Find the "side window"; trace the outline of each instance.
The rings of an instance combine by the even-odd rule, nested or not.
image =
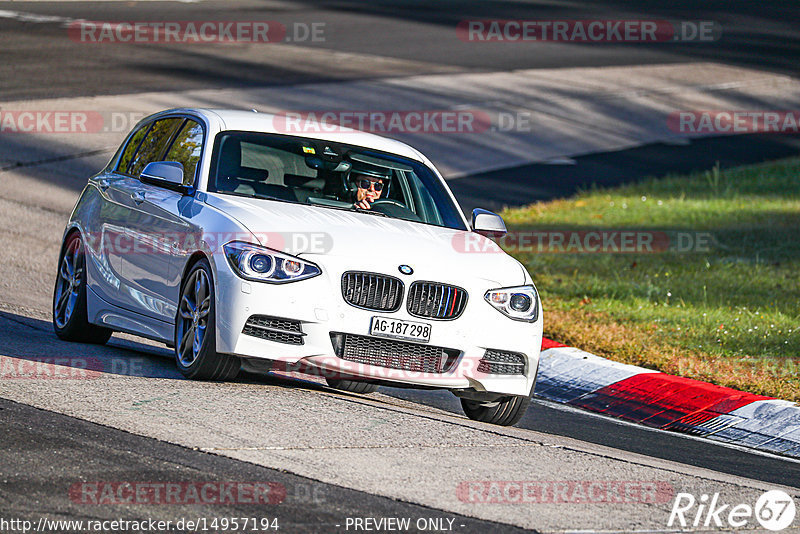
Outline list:
[[[127,170],[127,174],[138,178],[142,171],[147,164],[154,161],[159,161],[159,159],[166,149],[166,146],[175,131],[184,120],[181,118],[169,118],[156,121],[142,142],[141,145],[133,158]]]
[[[203,145],[204,133],[202,126],[193,120],[187,120],[170,147],[165,159],[167,161],[176,161],[182,164],[184,168],[184,179],[183,184],[190,186],[194,184],[196,168],[200,158]]]
[[[115,171],[120,173],[125,174],[130,163],[133,158],[136,151],[145,135],[149,130],[151,124],[146,124],[136,131],[130,139],[123,152]]]

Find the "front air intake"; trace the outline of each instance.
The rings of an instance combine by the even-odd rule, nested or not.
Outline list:
[[[477,370],[484,373],[502,375],[525,375],[525,355],[520,353],[491,349],[487,349],[483,357],[478,364]]]
[[[454,367],[460,354],[459,349],[445,348],[436,346],[398,341],[345,333],[332,332],[331,337],[335,353],[339,358],[352,362],[374,366],[423,373],[446,373],[451,371]]]
[[[242,332],[246,335],[280,343],[296,345],[304,345],[303,332],[299,321],[259,315],[253,315],[247,321]]]

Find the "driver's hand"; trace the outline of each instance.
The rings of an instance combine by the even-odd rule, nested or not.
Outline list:
[[[354,206],[358,208],[367,210],[371,209],[370,201],[366,198],[355,203]]]

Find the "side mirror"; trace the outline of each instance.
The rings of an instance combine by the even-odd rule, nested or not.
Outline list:
[[[479,208],[475,208],[472,213],[472,223],[473,231],[489,237],[501,237],[507,233],[507,229],[503,220],[500,216],[490,211]]]
[[[171,161],[164,161],[160,162],[151,162],[146,165],[140,176],[140,180],[185,193],[189,188],[183,184],[184,176],[184,171],[182,163]]]

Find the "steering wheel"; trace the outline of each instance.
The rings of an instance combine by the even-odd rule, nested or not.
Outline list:
[[[421,221],[420,217],[417,215],[401,202],[393,199],[376,199],[372,204],[372,209],[377,212],[382,213],[388,216],[406,220],[417,221]]]

